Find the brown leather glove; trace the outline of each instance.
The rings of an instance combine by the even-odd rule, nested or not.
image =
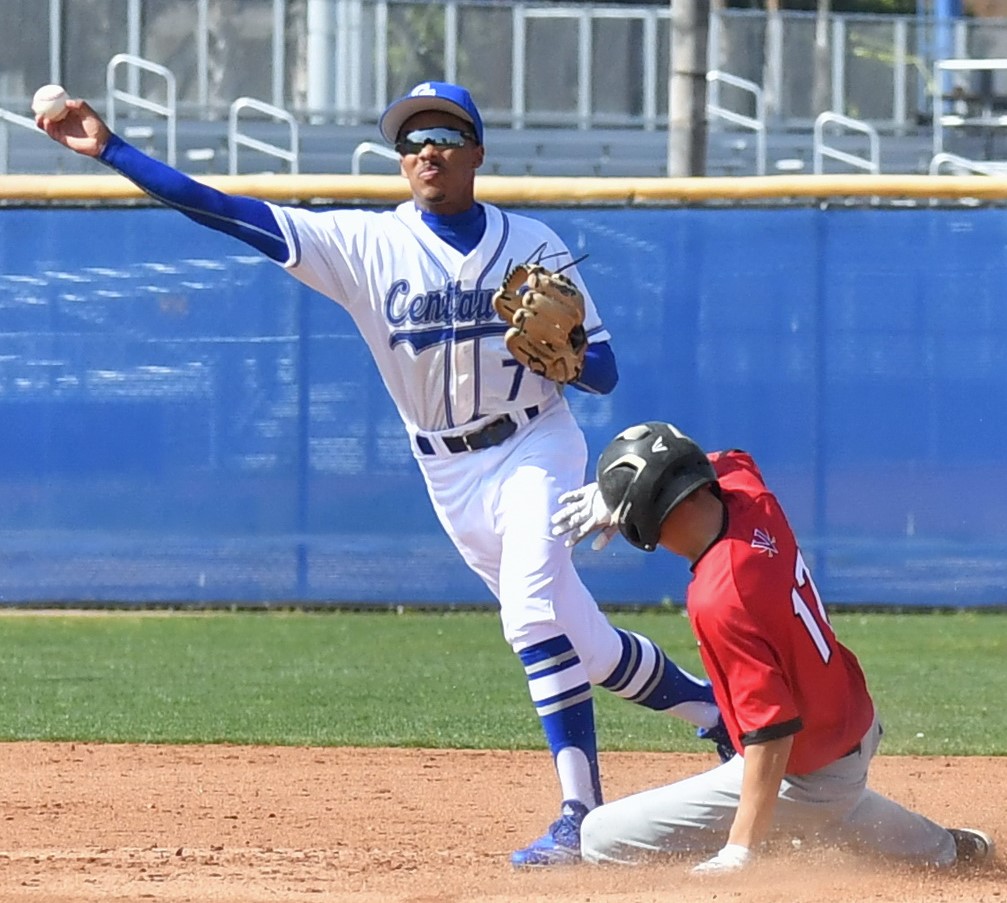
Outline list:
[[[516,360],[534,373],[559,383],[575,381],[581,374],[587,343],[584,327],[585,305],[583,295],[573,282],[563,274],[555,273],[538,264],[523,264],[515,267],[507,274],[503,284],[493,296],[494,308],[503,320],[511,325],[505,335],[506,346]]]

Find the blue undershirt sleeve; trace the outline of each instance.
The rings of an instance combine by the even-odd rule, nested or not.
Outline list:
[[[575,388],[593,394],[609,394],[614,388],[618,381],[618,372],[614,354],[608,342],[598,342],[587,345],[582,373],[578,380],[569,384]]]
[[[286,263],[289,257],[287,245],[270,207],[260,199],[230,195],[200,183],[175,169],[143,153],[113,134],[98,159],[127,178],[156,200],[180,212],[197,223],[232,236],[253,247],[278,263]]]

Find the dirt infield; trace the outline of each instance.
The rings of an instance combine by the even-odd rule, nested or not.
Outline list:
[[[541,831],[558,807],[547,753],[197,746],[151,746],[0,743],[2,829],[0,835],[0,901],[62,903],[125,901],[398,903],[642,903],[869,901],[873,903],[1007,903],[1007,863],[1002,853],[984,870],[937,874],[887,869],[831,851],[800,850],[773,861],[762,860],[742,877],[699,880],[689,876],[686,862],[634,869],[578,867],[549,872],[516,873],[508,865],[509,852]],[[873,786],[945,824],[982,826],[1007,847],[1004,788],[1007,784],[1007,758],[881,758],[875,761]],[[603,754],[603,770],[610,798],[714,765],[712,755]]]

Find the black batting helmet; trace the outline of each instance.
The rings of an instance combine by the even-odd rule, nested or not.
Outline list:
[[[599,458],[597,469],[597,481],[606,506],[612,511],[623,535],[631,544],[646,551],[653,551],[657,546],[663,521],[669,512],[691,493],[703,485],[717,482],[716,474],[707,456],[697,444],[671,424],[660,422],[648,422],[625,429],[610,443]]]

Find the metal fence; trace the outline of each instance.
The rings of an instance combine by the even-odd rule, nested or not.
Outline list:
[[[234,100],[247,95],[307,119],[348,123],[372,121],[387,102],[416,82],[437,76],[469,84],[492,125],[659,128],[667,122],[671,5],[620,5],[502,0],[175,0],[3,0],[4,24],[18,38],[0,46],[0,108],[25,113],[34,88],[48,82],[65,83],[74,95],[103,98],[106,63],[116,53],[127,53],[171,69],[177,79],[180,114],[223,119]],[[786,12],[774,17],[748,10],[726,10],[712,17],[708,67],[763,86],[767,118],[773,125],[810,127],[818,114],[826,110],[891,129],[911,129],[929,123],[934,98],[948,87],[934,84],[933,60],[954,57],[1007,57],[1007,19],[963,19],[948,23],[920,17],[832,15],[822,29],[814,13]],[[157,99],[164,85],[133,71],[127,90]],[[1007,73],[997,72],[969,87],[1007,98]],[[751,115],[748,98],[739,97],[737,110]]]

